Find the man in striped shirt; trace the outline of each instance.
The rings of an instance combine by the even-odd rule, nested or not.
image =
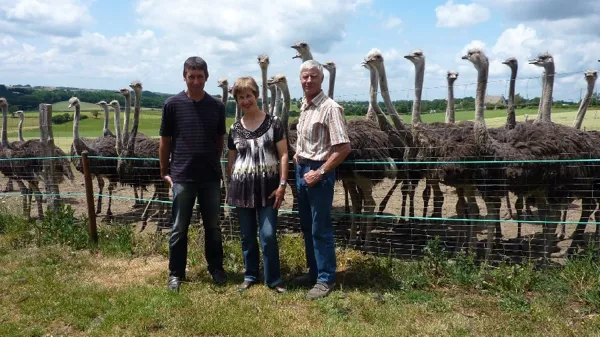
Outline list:
[[[330,98],[325,95],[321,87],[324,77],[323,68],[317,61],[309,60],[302,64],[300,70],[300,78],[305,97],[297,127],[297,140],[295,157],[299,216],[305,242],[306,256],[309,273],[296,279],[294,283],[309,283],[314,285],[307,295],[310,300],[329,295],[335,284],[336,262],[334,238],[331,217],[335,179],[334,169],[344,160],[351,150],[342,107]]]

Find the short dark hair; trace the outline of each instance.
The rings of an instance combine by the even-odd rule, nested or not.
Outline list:
[[[206,78],[208,78],[209,72],[208,74],[207,64],[205,60],[200,57],[196,56],[192,56],[187,59],[184,64],[183,71],[183,75],[185,78],[187,70],[203,70],[205,74]]]

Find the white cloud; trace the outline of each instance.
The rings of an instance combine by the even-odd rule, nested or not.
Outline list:
[[[88,11],[89,1],[73,0],[0,0],[0,26],[3,31],[18,35],[36,35],[34,34],[65,36],[75,36],[79,34],[82,28],[93,20]]]
[[[463,4],[454,4],[452,0],[448,0],[445,4],[435,8],[435,11],[437,20],[436,27],[442,27],[453,28],[470,27],[489,20],[490,16],[490,12],[487,8],[475,3],[467,5]]]
[[[401,25],[402,21],[401,19],[393,15],[389,17],[383,22],[383,27],[386,29],[392,29],[397,27]]]

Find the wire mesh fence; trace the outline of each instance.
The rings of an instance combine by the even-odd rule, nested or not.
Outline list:
[[[512,165],[525,165],[532,170],[560,171],[569,172],[569,168],[586,169],[596,174],[600,159],[584,158],[552,161],[536,160],[502,162],[489,160],[448,162],[429,162],[424,170],[421,162],[394,162],[405,171],[410,173],[414,168],[427,174],[410,180],[394,177],[375,180],[352,190],[346,183],[351,180],[344,172],[346,166],[351,168],[354,177],[371,173],[376,169],[377,162],[369,161],[343,162],[336,171],[337,179],[332,207],[332,223],[338,245],[358,249],[372,254],[410,259],[420,257],[428,241],[438,238],[448,251],[457,253],[463,249],[473,253],[481,260],[499,260],[516,262],[558,260],[570,253],[600,244],[600,233],[595,214],[598,200],[596,196],[597,179],[574,178],[571,182],[562,181],[557,177],[554,184],[541,187],[538,180],[523,180],[519,186],[511,186],[511,177],[502,177]],[[109,176],[93,175],[92,183],[93,199],[86,199],[84,175],[79,169],[82,158],[78,156],[56,157],[2,158],[0,164],[13,168],[25,165],[36,174],[27,179],[13,175],[13,188],[5,174],[0,180],[3,191],[0,195],[3,202],[13,209],[23,209],[25,216],[43,217],[44,203],[55,202],[70,204],[84,217],[91,206],[99,220],[113,225],[126,224],[133,225],[144,231],[169,230],[171,223],[171,191],[162,184],[158,172],[158,158],[128,158],[88,156],[90,172],[106,172],[110,168],[105,165],[119,162],[148,169],[146,174],[138,174],[138,181],[149,181],[145,186],[111,181]],[[278,229],[280,233],[302,233],[293,190],[287,187],[285,200],[279,211]],[[236,209],[226,204],[224,191],[221,197],[221,225],[225,237],[239,236],[240,232]],[[473,177],[468,184],[446,184],[441,180],[430,179],[449,165],[463,166],[462,174]],[[65,163],[74,164],[73,173],[54,171],[58,189],[53,192],[48,185],[48,167],[63,167]],[[484,168],[492,166],[503,173],[485,177],[478,175]],[[202,218],[196,213],[191,221],[198,224]],[[289,185],[295,186],[294,175],[290,174]],[[290,171],[295,166],[290,162]],[[533,193],[524,193],[529,188]]]

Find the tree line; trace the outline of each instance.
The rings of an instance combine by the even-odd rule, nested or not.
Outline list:
[[[83,102],[95,103],[102,100],[109,102],[114,99],[124,102],[123,96],[111,90],[94,90],[62,87],[50,88],[25,85],[10,86],[0,85],[0,97],[5,97],[9,103],[9,112],[13,113],[18,110],[37,110],[41,102],[51,104],[67,100],[76,95]],[[158,93],[150,91],[143,91],[142,106],[146,108],[162,109],[164,101],[173,94]],[[344,107],[345,115],[363,115],[367,113],[369,102],[365,101],[340,101],[339,103]],[[435,99],[431,100],[423,100],[421,104],[421,112],[428,113],[445,112],[447,103],[445,99]],[[455,110],[474,110],[475,101],[474,97],[455,98]],[[399,114],[411,114],[413,100],[400,100],[392,102]],[[525,99],[520,94],[516,94],[515,101],[517,108],[538,106],[540,98]],[[235,102],[231,97],[226,104],[226,113],[229,118],[235,116]],[[301,98],[292,98],[290,116],[298,116],[298,111],[292,107],[300,107]],[[577,106],[578,103],[557,100],[552,103],[554,107],[571,106]],[[592,98],[591,105],[598,105],[600,98],[600,93],[595,93]],[[379,102],[380,108],[385,109],[383,102]],[[221,98],[221,95],[213,95],[217,98]],[[262,100],[258,100],[259,106]]]

